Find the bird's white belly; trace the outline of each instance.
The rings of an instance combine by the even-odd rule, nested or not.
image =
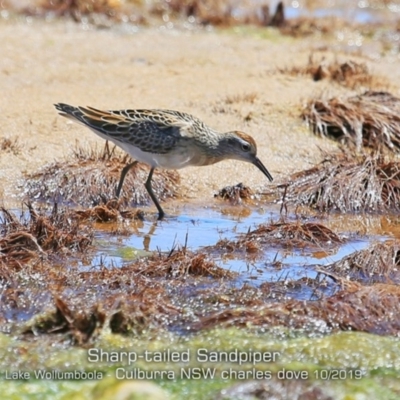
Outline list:
[[[153,153],[145,152],[134,146],[127,143],[120,142],[112,139],[108,137],[102,136],[104,138],[111,141],[128,153],[133,159],[147,164],[151,166],[156,168],[173,169],[178,169],[183,168],[187,166],[192,165],[193,154],[189,151],[174,151],[170,153],[162,154]]]

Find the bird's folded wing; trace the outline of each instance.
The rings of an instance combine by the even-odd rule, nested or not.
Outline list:
[[[176,147],[177,143],[181,138],[186,136],[186,132],[192,124],[189,122],[159,110],[131,110],[103,111],[88,107],[79,107],[81,115],[74,116],[92,129],[100,132],[111,139],[124,143],[130,144],[145,152],[148,152],[161,154],[168,153],[172,148]]]

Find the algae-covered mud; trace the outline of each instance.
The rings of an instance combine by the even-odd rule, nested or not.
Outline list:
[[[187,1],[53,1],[29,2],[11,1],[0,3],[1,56],[0,60],[1,108],[0,145],[0,399],[398,399],[400,395],[400,286],[400,236],[398,212],[400,208],[399,119],[400,83],[397,5],[382,1],[355,5],[320,1],[279,2]],[[232,161],[174,171],[155,170],[152,187],[168,216],[160,221],[144,186],[150,167],[139,163],[128,172],[120,198],[115,194],[121,170],[133,160],[120,150],[83,127],[60,118],[52,105],[60,102],[106,109],[173,109],[193,114],[218,131],[240,130],[253,136],[257,144],[257,155],[275,178],[271,184],[254,165]]]
[[[190,336],[183,337],[170,334],[132,338],[106,334],[97,339],[96,344],[83,348],[71,347],[64,344],[45,340],[29,342],[18,341],[2,336],[2,388],[5,398],[105,399],[116,398],[123,393],[136,393],[137,398],[165,398],[178,399],[188,396],[201,399],[220,398],[241,398],[242,394],[255,397],[258,392],[267,396],[277,393],[283,398],[292,398],[306,393],[313,398],[382,398],[395,399],[400,389],[396,372],[398,368],[399,352],[398,339],[355,332],[344,332],[326,336],[322,335],[311,337],[300,331],[278,329],[267,332],[231,328],[213,330]],[[21,356],[29,350],[30,357]]]

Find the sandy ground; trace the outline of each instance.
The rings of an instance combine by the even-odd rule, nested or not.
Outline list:
[[[277,68],[305,64],[311,51],[322,46],[321,39],[296,40],[271,33],[269,38],[261,38],[253,32],[242,34],[233,32],[165,30],[145,28],[136,31],[119,27],[101,30],[66,21],[0,21],[0,85],[2,94],[0,98],[0,139],[18,137],[23,149],[18,153],[0,152],[0,180],[6,204],[17,192],[17,185],[26,172],[34,171],[48,163],[68,156],[76,142],[102,145],[103,141],[90,131],[59,116],[52,105],[57,102],[64,102],[74,105],[89,105],[104,109],[135,108],[166,108],[184,111],[198,116],[211,126],[222,131],[237,129],[250,133],[258,142],[259,156],[275,178],[309,167],[322,159],[320,149],[330,152],[338,148],[334,142],[313,136],[299,117],[301,107],[308,98],[328,90],[330,94],[349,93],[349,90],[324,82],[314,82],[308,77],[294,77],[277,72]],[[181,170],[183,195],[205,202],[220,188],[241,182],[257,189],[267,184],[266,178],[252,165],[228,160],[213,166]],[[363,58],[376,72],[386,74],[390,72],[393,80],[400,83],[400,72],[391,60]],[[328,47],[320,56],[333,56],[335,49]],[[341,52],[340,57],[346,61],[349,56]]]

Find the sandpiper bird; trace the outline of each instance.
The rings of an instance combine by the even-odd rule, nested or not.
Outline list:
[[[251,163],[257,167],[272,181],[272,176],[256,155],[257,151],[256,143],[252,137],[240,131],[233,131],[225,133],[220,133],[209,127],[197,118],[189,114],[177,111],[156,109],[152,110],[139,109],[135,110],[103,111],[90,107],[76,107],[60,103],[54,105],[61,115],[83,124],[88,127],[104,139],[111,141],[124,150],[136,161],[125,166],[122,170],[118,186],[116,190],[116,196],[119,197],[126,174],[138,161],[148,164],[150,168],[150,172],[146,181],[145,186],[159,213],[159,219],[163,218],[165,214],[152,189],[151,182],[155,168],[178,169],[188,166],[201,166],[210,165],[226,159],[234,159]]]

